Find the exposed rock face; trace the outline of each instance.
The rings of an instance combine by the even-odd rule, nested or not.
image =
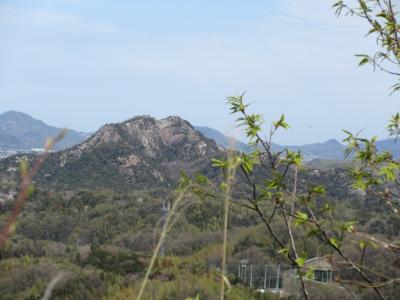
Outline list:
[[[106,145],[122,145],[130,148],[136,152],[136,155],[132,153],[124,157],[119,158],[120,161],[125,161],[127,165],[136,165],[142,160],[149,158],[153,158],[171,160],[187,160],[196,159],[207,156],[210,151],[214,153],[216,148],[214,143],[206,139],[200,134],[186,121],[178,117],[169,117],[160,121],[148,116],[140,116],[119,124],[108,124],[99,129],[89,140],[63,153],[65,159],[64,164],[70,159],[78,158],[83,154],[94,150],[99,147]]]
[[[210,164],[211,158],[222,155],[216,144],[199,133],[186,121],[178,117],[169,117],[160,121],[148,116],[141,116],[116,124],[108,124],[99,129],[93,136],[83,143],[72,148],[50,155],[40,172],[38,183],[48,186],[61,187],[104,187],[130,189],[137,189],[155,187],[162,185],[169,186],[176,184],[181,170],[191,174],[198,173],[209,174],[214,171]]]

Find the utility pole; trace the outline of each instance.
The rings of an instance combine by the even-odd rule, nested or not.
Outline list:
[[[242,272],[244,271],[244,282],[246,285],[247,273],[247,265],[249,261],[248,259],[241,259],[240,261]],[[243,275],[242,276],[243,278]]]
[[[170,208],[170,204],[167,200],[163,202],[163,205],[161,209],[163,215],[160,223],[161,227],[161,233],[164,229],[165,224]],[[165,255],[165,238],[161,245],[160,249],[159,254],[160,257],[164,257]]]
[[[249,284],[251,288],[253,285],[253,265],[250,265],[250,284]]]
[[[280,275],[280,265],[278,265],[277,272],[276,288],[277,291],[279,289]]]
[[[247,273],[247,265],[245,265],[244,268],[245,273],[244,276],[244,282],[246,285]]]
[[[264,290],[266,290],[266,286],[267,272],[267,265],[265,265],[264,272]]]

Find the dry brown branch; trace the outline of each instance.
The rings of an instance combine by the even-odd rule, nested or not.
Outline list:
[[[17,220],[29,197],[32,189],[32,178],[36,175],[46,159],[54,145],[62,139],[65,135],[68,130],[64,129],[57,136],[53,138],[48,139],[45,146],[44,151],[34,163],[32,167],[29,171],[25,168],[21,168],[21,182],[19,188],[19,192],[16,199],[15,205],[0,234],[0,247],[2,247],[15,230]]]

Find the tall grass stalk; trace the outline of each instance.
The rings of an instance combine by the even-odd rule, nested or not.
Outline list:
[[[227,170],[225,186],[224,205],[224,220],[223,237],[222,254],[221,279],[220,296],[220,300],[224,300],[226,292],[225,291],[225,282],[229,287],[229,281],[226,276],[226,260],[227,238],[228,229],[229,211],[229,202],[230,204],[232,186],[236,175],[237,166],[238,166],[236,161],[229,164]],[[231,140],[228,155],[228,161],[230,161],[234,155],[234,142],[235,141]]]
[[[179,205],[183,199],[186,194],[187,189],[185,188],[179,192],[178,196],[175,200],[168,214],[162,231],[161,232],[160,237],[154,251],[149,265],[146,271],[146,273],[141,285],[138,295],[136,299],[136,300],[140,300],[142,297],[146,286],[153,268],[159,252],[162,244],[163,243],[168,232],[171,227],[169,226],[172,220],[172,218]]]
[[[54,289],[57,284],[64,276],[65,275],[64,272],[61,272],[58,274],[53,278],[52,279],[47,286],[44,294],[42,298],[42,300],[50,300],[51,298],[52,293]]]

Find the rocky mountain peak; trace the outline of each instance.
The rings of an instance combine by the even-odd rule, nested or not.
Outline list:
[[[205,156],[209,150],[213,151],[217,148],[214,142],[203,137],[203,135],[196,131],[190,123],[177,116],[173,116],[158,120],[149,116],[139,116],[120,123],[104,125],[86,142],[71,150],[74,152],[75,150],[82,151],[90,151],[97,147],[102,147],[106,145],[118,144],[121,146],[134,149],[144,155],[150,157],[162,156],[168,152],[175,153],[174,157],[178,157],[181,159],[190,159]]]
[[[204,137],[200,132],[196,131],[190,123],[176,116],[169,117],[159,120],[149,116],[139,116],[120,123],[108,124],[103,126],[87,140],[82,143],[71,148],[50,155],[40,172],[38,182],[55,187],[93,187],[100,185],[104,187],[145,188],[152,186],[172,185],[177,184],[181,170],[190,174],[214,172],[211,166],[211,158],[217,157],[222,154],[215,142]]]

